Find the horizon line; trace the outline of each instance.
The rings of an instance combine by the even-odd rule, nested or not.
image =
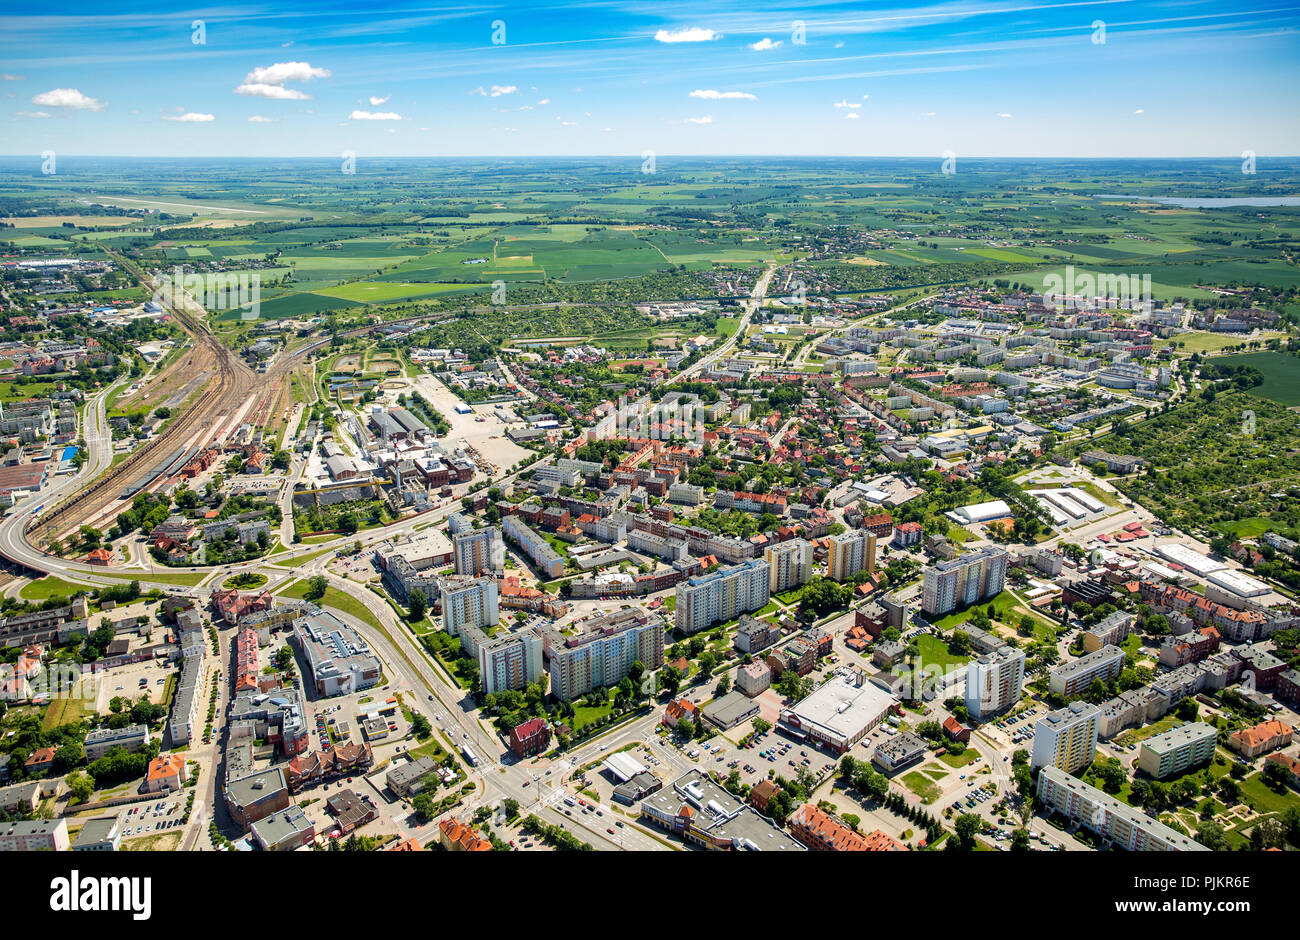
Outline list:
[[[759,158],[784,159],[943,160],[948,154],[919,154],[907,155],[857,154],[707,153],[689,154],[655,153],[656,158],[716,159]],[[644,153],[613,153],[565,154],[353,154],[368,159],[416,160],[421,159],[526,159],[530,160],[607,158],[644,160]],[[213,154],[170,155],[162,154],[95,154],[61,153],[59,158],[158,160],[338,160],[337,155],[247,155]],[[1096,156],[1006,155],[988,154],[966,155],[952,154],[959,160],[1073,160],[1096,161],[1119,160],[1242,160],[1242,154],[1192,155],[1118,155]],[[0,153],[0,159],[41,159],[41,153]],[[1298,160],[1298,154],[1254,155],[1256,160]]]

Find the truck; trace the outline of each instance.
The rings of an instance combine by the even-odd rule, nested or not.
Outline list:
[[[462,745],[460,749],[462,755],[467,762],[472,767],[476,767],[479,765],[479,761],[475,753],[470,748],[468,745]]]

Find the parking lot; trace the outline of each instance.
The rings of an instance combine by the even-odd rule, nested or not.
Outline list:
[[[97,675],[95,710],[101,713],[108,713],[111,700],[117,696],[135,703],[144,695],[148,695],[150,703],[163,704],[167,676],[174,671],[161,660],[151,660],[145,662],[130,664],[110,669]]]
[[[148,803],[136,804],[128,808],[123,823],[122,839],[129,839],[180,828],[183,824],[183,801],[179,795],[171,795]]]

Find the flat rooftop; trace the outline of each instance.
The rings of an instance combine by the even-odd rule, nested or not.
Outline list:
[[[841,740],[851,737],[864,726],[876,722],[890,708],[897,703],[897,699],[864,677],[859,680],[843,674],[839,674],[786,711],[798,716],[804,727],[813,726],[824,731],[826,737]]]

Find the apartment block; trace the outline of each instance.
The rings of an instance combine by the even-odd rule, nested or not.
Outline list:
[[[1049,687],[1052,692],[1068,697],[1081,696],[1097,679],[1107,683],[1118,677],[1124,666],[1126,659],[1124,651],[1116,646],[1104,646],[1094,652],[1055,667],[1050,672]]]
[[[529,558],[545,577],[552,579],[558,578],[563,572],[563,560],[544,538],[516,516],[508,516],[503,523],[503,531]]]
[[[1035,728],[1031,764],[1031,770],[1050,766],[1072,774],[1088,766],[1094,760],[1099,734],[1100,710],[1097,706],[1077,700],[1064,708],[1051,712],[1039,720]]]
[[[493,579],[485,577],[469,578],[446,578],[441,581],[442,627],[450,636],[459,636],[463,627],[468,626],[483,628],[495,627],[500,619],[498,583]]]
[[[1022,695],[1026,657],[1025,652],[1007,645],[968,663],[966,676],[965,703],[970,715],[977,720],[983,720],[1015,705]]]
[[[147,727],[141,723],[118,729],[105,728],[89,732],[84,739],[84,749],[87,762],[93,761],[105,755],[112,749],[120,747],[130,752],[139,751],[149,743],[150,735]]]
[[[1210,760],[1215,752],[1218,734],[1217,729],[1209,724],[1199,722],[1183,725],[1147,739],[1142,742],[1137,767],[1155,779],[1162,779],[1182,772]]]
[[[56,820],[44,820],[16,821],[0,823],[0,852],[23,851],[67,851],[70,845],[66,819],[60,818]]]
[[[1128,636],[1136,620],[1136,615],[1125,611],[1115,611],[1089,629],[1083,636],[1083,644],[1085,652],[1090,653],[1095,652],[1105,646],[1120,646]]]
[[[1150,817],[1141,809],[1129,806],[1057,768],[1046,765],[1038,774],[1037,795],[1046,806],[1101,836],[1105,843],[1131,851],[1208,851],[1203,845]]]
[[[769,581],[769,592],[773,594],[784,592],[807,582],[812,577],[813,563],[813,551],[811,543],[804,539],[798,538],[772,544],[765,550],[764,559],[770,568]]]
[[[483,692],[487,694],[510,690],[518,690],[539,679],[543,672],[543,641],[533,630],[492,639],[481,645],[478,651],[479,667]]]
[[[661,618],[633,607],[585,622],[582,635],[567,638],[552,630],[544,635],[544,651],[549,660],[550,692],[560,700],[569,701],[597,688],[615,685],[629,672],[633,663],[640,661],[648,673],[663,664],[665,624]]]
[[[873,532],[859,530],[847,532],[829,538],[828,575],[832,580],[843,582],[849,580],[861,571],[874,572],[875,566],[877,535]]]
[[[924,572],[922,609],[926,614],[940,616],[997,595],[1004,589],[1008,562],[1007,551],[998,547],[987,547],[977,551],[928,566]]]
[[[693,634],[714,624],[734,619],[741,614],[762,608],[769,602],[769,566],[766,561],[752,560],[678,583],[676,590],[675,627],[685,634]]]
[[[454,570],[457,575],[474,576],[485,574],[500,574],[504,568],[504,549],[501,532],[496,526],[481,529],[462,531],[452,536],[453,548]]]

